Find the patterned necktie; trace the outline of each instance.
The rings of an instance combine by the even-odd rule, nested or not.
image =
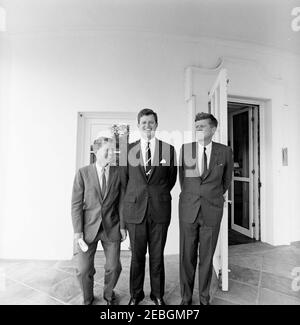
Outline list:
[[[102,167],[102,172],[101,187],[101,192],[102,200],[105,196],[106,190],[106,180],[105,169],[106,171],[105,166],[103,169]]]
[[[207,169],[207,158],[206,151],[206,147],[204,147],[203,152],[202,167],[202,175],[206,173]]]
[[[147,179],[149,179],[151,171],[151,155],[150,142],[148,141],[147,143],[145,159],[146,159],[145,170]]]

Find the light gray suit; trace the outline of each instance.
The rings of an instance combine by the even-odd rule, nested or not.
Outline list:
[[[110,166],[106,192],[102,198],[98,176],[95,164],[80,168],[74,179],[72,198],[72,220],[74,233],[79,233],[83,232],[84,238],[89,247],[88,251],[84,253],[78,247],[77,243],[74,243],[74,255],[77,262],[77,268],[76,272],[79,283],[83,293],[84,304],[91,304],[94,298],[93,291],[93,278],[95,273],[94,262],[94,258],[97,248],[98,241],[101,240],[106,258],[104,286],[104,299],[109,300],[113,299],[113,290],[118,280],[121,271],[120,254],[120,225],[124,229],[119,211],[121,196],[121,185],[118,167]]]

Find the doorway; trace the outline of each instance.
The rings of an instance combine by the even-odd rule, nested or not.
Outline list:
[[[259,156],[259,105],[229,101],[228,104],[228,145],[233,149],[234,166],[233,177],[231,185],[228,192],[228,233],[229,245],[243,244],[252,242],[260,239],[260,216],[259,201],[260,179]]]
[[[116,141],[116,149],[115,153],[116,157],[116,163],[119,162],[117,158],[119,154],[118,141],[118,135],[125,133],[128,133],[129,142],[132,142],[136,140],[137,132],[135,131],[136,127],[136,114],[132,112],[78,112],[77,153],[77,169],[84,166],[89,165],[95,162],[95,157],[92,144],[98,136],[114,137]],[[127,236],[126,240],[121,243],[121,250],[129,250],[130,248],[129,237]],[[97,250],[102,250],[102,246],[99,242]]]

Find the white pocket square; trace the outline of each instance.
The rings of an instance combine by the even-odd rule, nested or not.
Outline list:
[[[160,162],[160,164],[165,164],[166,162],[165,158],[164,160],[163,158]]]

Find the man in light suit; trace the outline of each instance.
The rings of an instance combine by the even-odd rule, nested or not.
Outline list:
[[[118,167],[110,165],[114,152],[114,147],[112,139],[103,137],[96,139],[93,146],[93,150],[97,158],[96,163],[79,169],[74,179],[72,198],[72,220],[74,232],[74,253],[77,264],[76,273],[83,295],[83,303],[87,305],[92,304],[94,299],[93,288],[95,270],[94,265],[94,258],[97,248],[98,241],[100,240],[103,247],[106,259],[105,267],[104,290],[103,296],[109,306],[115,304],[115,296],[113,290],[118,280],[121,271],[120,254],[120,240],[126,239],[126,233],[124,229],[124,224],[120,216],[119,211],[121,196],[121,185]],[[77,243],[80,238],[89,247],[85,253]]]
[[[209,292],[213,268],[213,257],[217,242],[223,210],[224,200],[223,196],[230,185],[232,177],[233,166],[232,151],[230,147],[216,142],[212,142],[212,138],[217,128],[218,123],[213,115],[206,113],[198,113],[195,119],[195,128],[198,141],[182,145],[180,156],[179,177],[181,188],[179,204],[180,234],[180,281],[181,287],[182,305],[190,305],[192,301],[195,273],[197,262],[198,247],[199,249],[199,287],[200,305],[208,305],[210,300]]]
[[[166,241],[168,228],[171,216],[171,196],[170,192],[176,182],[177,172],[176,154],[173,146],[159,140],[155,136],[155,132],[158,124],[157,115],[152,109],[142,109],[138,115],[138,126],[141,136],[140,140],[129,145],[126,165],[122,170],[122,184],[125,194],[124,199],[123,216],[129,233],[132,257],[130,271],[130,292],[131,298],[128,305],[138,305],[140,301],[144,299],[144,293],[143,289],[145,272],[145,265],[147,246],[149,251],[150,273],[151,290],[150,297],[156,305],[164,305],[165,303],[163,299],[165,283],[164,256],[164,249]]]

